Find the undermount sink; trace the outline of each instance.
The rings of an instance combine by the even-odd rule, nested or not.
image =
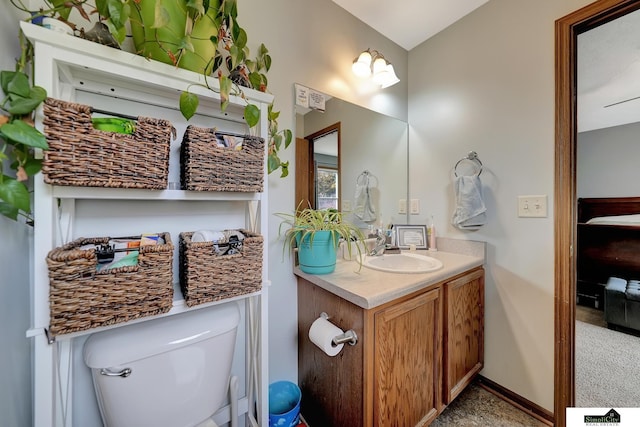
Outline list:
[[[442,261],[431,257],[410,253],[402,253],[400,254],[384,254],[380,256],[366,256],[363,262],[363,266],[376,270],[397,273],[425,273],[437,270],[443,267]]]

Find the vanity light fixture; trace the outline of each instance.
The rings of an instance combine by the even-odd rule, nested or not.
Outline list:
[[[356,76],[364,78],[369,77],[377,84],[384,88],[392,86],[400,81],[396,75],[392,64],[384,58],[384,56],[379,52],[375,50],[367,49],[360,54],[353,62],[352,66],[352,70]]]

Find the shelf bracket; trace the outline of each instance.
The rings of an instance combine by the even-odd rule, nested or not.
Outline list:
[[[56,342],[55,336],[51,335],[48,329],[49,328],[43,328],[48,344],[52,345],[53,344]]]

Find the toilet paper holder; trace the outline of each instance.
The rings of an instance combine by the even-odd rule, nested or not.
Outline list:
[[[347,343],[352,346],[356,344],[358,339],[357,335],[353,329],[350,329],[341,334],[335,336],[332,340],[332,344],[334,347],[343,344]],[[320,316],[328,321],[329,317],[326,312],[321,312]]]

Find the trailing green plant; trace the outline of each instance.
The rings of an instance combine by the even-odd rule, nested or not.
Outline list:
[[[275,213],[282,221],[279,226],[279,237],[284,238],[283,252],[296,246],[296,242],[308,239],[310,246],[313,246],[313,241],[317,232],[322,231],[331,231],[333,245],[337,247],[341,240],[346,242],[345,246],[350,258],[352,254],[352,246],[356,248],[358,253],[357,259],[361,266],[362,251],[365,237],[360,229],[356,226],[348,222],[343,220],[342,213],[332,208],[319,210],[311,208],[300,209],[299,206],[295,213]],[[355,241],[355,245],[349,244]]]
[[[44,135],[34,127],[34,112],[46,98],[47,94],[44,88],[32,84],[29,74],[33,61],[33,48],[20,31],[19,36],[21,52],[14,70],[0,70],[0,87],[4,95],[0,104],[0,214],[15,220],[23,216],[28,223],[32,223],[30,191],[27,184],[29,179],[41,170],[41,160],[35,157],[35,149],[47,150],[48,146]],[[68,18],[71,8],[81,6],[84,1],[52,0],[45,3],[50,7],[29,14],[28,21],[43,16],[60,16],[64,21]],[[25,5],[19,0],[10,0],[16,8],[27,12]],[[6,165],[14,172],[10,175],[6,173]]]
[[[247,44],[247,33],[238,23],[237,0],[184,0],[170,3],[170,11],[161,0],[154,1],[153,23],[143,23],[150,18],[149,13],[142,9],[142,3],[149,0],[96,0],[96,8],[116,39],[122,43],[125,36],[125,23],[130,20],[134,34],[143,39],[137,47],[139,54],[203,73],[204,83],[199,85],[220,94],[222,111],[226,111],[231,95],[238,96],[247,102],[244,111],[244,118],[251,131],[260,121],[260,109],[248,101],[242,89],[244,87],[266,92],[268,83],[267,74],[271,66],[272,59],[265,45],[261,43],[253,59]],[[289,147],[292,140],[292,131],[278,129],[278,113],[271,104],[268,111],[268,173],[281,169],[281,178],[288,175],[288,162],[282,162],[279,156],[280,149]],[[183,116],[188,120],[195,115],[199,104],[198,96],[186,89],[180,96],[179,107]],[[210,74],[218,80],[217,88],[209,83]],[[199,50],[210,53],[212,57],[204,57],[198,54]],[[180,22],[176,15],[184,13],[184,22]]]

